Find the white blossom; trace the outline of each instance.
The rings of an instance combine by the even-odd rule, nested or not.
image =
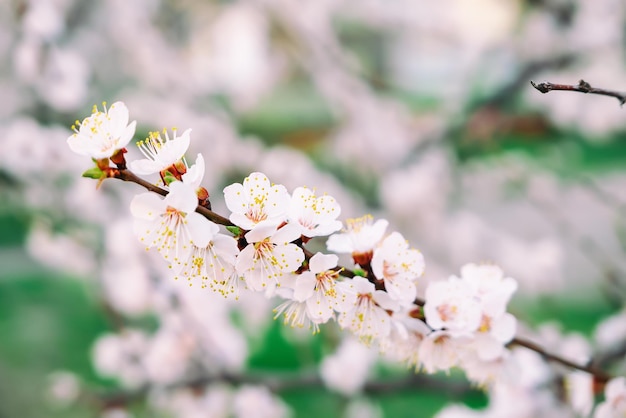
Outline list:
[[[227,186],[224,190],[225,201],[228,208],[231,212],[230,219],[234,224],[246,230],[251,230],[260,223],[276,226],[285,221],[290,202],[290,197],[285,187],[281,185],[271,185],[269,179],[262,173],[254,172],[244,179],[243,184],[237,183]]]
[[[220,234],[218,225],[206,219],[202,233],[191,245],[187,258],[181,258],[180,262],[172,266],[176,278],[186,278],[192,286],[193,279],[200,279],[202,288],[208,287],[227,296],[238,293],[239,283],[239,277],[235,270],[235,262],[239,251],[236,240],[232,237]]]
[[[482,312],[480,303],[474,296],[474,289],[468,284],[460,279],[453,276],[449,280],[430,282],[426,290],[426,302],[424,306],[424,312],[428,325],[435,329],[445,329],[453,335],[469,335],[479,328],[482,316]]]
[[[406,304],[411,304],[415,299],[417,292],[415,280],[420,277],[423,273],[425,265],[423,256],[418,250],[410,249],[407,242],[400,233],[394,232],[383,240],[381,244],[374,251],[371,264],[374,273],[378,279],[382,279],[385,285],[385,289],[393,299]]]
[[[292,327],[313,329],[312,330],[314,334],[318,333],[320,321],[313,321],[308,314],[306,302],[297,300],[293,298],[294,290],[282,287],[276,291],[277,294],[283,297],[287,300],[274,309],[275,314],[274,319],[278,319],[279,315],[283,317],[283,323]]]
[[[337,266],[338,257],[335,255],[327,255],[320,253],[316,253],[309,261],[309,271],[303,272],[298,278],[295,285],[294,294],[294,299],[305,301],[307,308],[307,313],[312,320],[324,323],[328,321],[333,316],[334,310],[338,303],[345,301],[347,297],[342,288],[336,286],[339,272],[332,269]]]
[[[475,289],[475,294],[479,299],[486,314],[492,317],[498,316],[504,313],[507,305],[511,297],[516,290],[518,286],[516,281],[509,277],[505,277],[500,267],[488,264],[478,265],[472,263],[464,265],[461,269],[461,278]]]
[[[201,215],[195,212],[197,205],[197,198],[194,190],[182,182],[176,181],[170,185],[170,191],[166,197],[162,199],[153,193],[146,193],[135,196],[131,202],[131,212],[135,218],[134,229],[137,236],[147,249],[155,247],[166,260],[175,265],[179,265],[184,261],[188,260],[193,249],[192,244],[197,243],[201,246],[211,235],[211,223]]]
[[[256,291],[265,291],[270,295],[276,286],[280,285],[280,281],[283,276],[293,272],[299,268],[304,260],[304,255],[301,248],[290,242],[299,237],[299,231],[288,224],[278,230],[275,225],[264,224],[248,232],[245,237],[249,244],[240,252],[235,265],[237,271],[245,280],[250,289]]]
[[[460,355],[463,344],[466,340],[465,338],[456,338],[446,331],[434,331],[424,339],[419,347],[419,359],[421,367],[428,373],[433,373],[440,370],[447,371],[451,368],[458,365],[460,359]]]
[[[110,157],[118,151],[124,148],[130,141],[133,137],[135,132],[136,122],[134,121],[128,124],[129,114],[127,107],[123,102],[115,102],[108,109],[103,105],[104,111],[99,111],[95,105],[92,114],[81,122],[77,121],[73,128],[75,132],[67,140],[70,149],[76,153],[98,159],[102,159]]]
[[[184,183],[189,185],[195,190],[199,188],[202,182],[205,172],[205,163],[204,158],[200,152],[197,156],[195,164],[187,168],[185,173],[182,176],[182,180]]]
[[[325,236],[337,231],[342,227],[341,222],[335,219],[340,215],[341,209],[339,205],[333,197],[324,195],[320,197],[316,197],[313,191],[304,187],[298,187],[293,191],[290,207],[288,213],[288,221],[299,227],[302,235],[306,237]]]
[[[144,159],[130,161],[128,165],[130,170],[139,175],[147,175],[162,172],[182,159],[190,144],[190,135],[191,129],[186,130],[179,136],[176,129],[173,129],[173,137],[170,138],[169,133],[164,128],[163,132],[164,138],[162,137],[160,132],[150,132],[149,137],[137,144],[139,149],[145,157]]]
[[[326,243],[328,250],[339,253],[351,253],[357,264],[363,256],[369,262],[373,250],[382,238],[388,225],[388,221],[384,219],[380,219],[373,223],[373,217],[369,215],[360,218],[350,219],[346,221],[347,228],[343,233],[331,235]]]
[[[380,348],[386,357],[394,360],[398,362],[406,362],[408,366],[412,366],[419,370],[420,365],[419,358],[419,351],[421,343],[433,330],[421,320],[411,316],[412,309],[404,309],[394,312],[391,318],[392,323],[390,333],[387,337],[380,340]]]
[[[386,337],[390,331],[391,320],[387,310],[396,310],[400,308],[397,302],[393,301],[386,292],[380,290],[376,290],[374,284],[362,277],[355,277],[349,281],[342,282],[342,286],[349,287],[346,291],[348,295],[352,294],[355,296],[349,296],[343,301],[339,303],[336,309],[340,313],[338,322],[342,328],[347,328],[365,342],[369,342],[375,339]]]
[[[471,343],[471,347],[475,350],[479,358],[484,361],[491,361],[501,356],[505,349],[505,345],[512,340],[515,335],[517,321],[513,315],[506,313],[496,318],[493,318],[483,315],[479,329],[477,330]]]

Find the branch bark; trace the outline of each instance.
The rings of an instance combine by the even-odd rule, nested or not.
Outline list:
[[[159,187],[140,178],[130,171],[126,169],[120,169],[119,174],[114,177],[121,180],[135,183],[143,187],[149,191],[156,193],[162,196],[167,196],[168,191]],[[234,226],[230,220],[202,206],[198,205],[196,211],[214,223],[226,226]]]
[[[581,79],[577,85],[559,84],[548,82],[536,83],[531,80],[530,82],[533,87],[544,94],[553,91],[571,91],[589,94],[594,94],[607,96],[616,98],[620,102],[620,106],[626,104],[626,93],[616,91],[593,87],[587,82]]]

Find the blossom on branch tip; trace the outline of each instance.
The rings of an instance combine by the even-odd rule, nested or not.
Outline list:
[[[261,223],[277,226],[281,224],[286,218],[286,211],[288,210],[290,202],[290,197],[285,187],[281,185],[271,185],[269,179],[262,173],[254,172],[245,178],[243,184],[237,183],[227,186],[224,190],[225,203],[231,212],[230,219],[234,224],[246,230],[250,230]]]
[[[333,197],[329,196],[316,197],[313,191],[304,187],[298,187],[293,191],[291,202],[288,213],[288,221],[299,227],[302,235],[306,237],[325,236],[337,231],[342,228],[342,223],[335,219],[340,215],[341,209],[339,205]]]
[[[145,193],[135,196],[131,202],[130,209],[135,218],[134,231],[146,248],[156,247],[159,252],[166,260],[174,265],[179,265],[188,259],[193,249],[193,244],[206,245],[207,237],[211,237],[211,222],[195,211],[197,204],[197,198],[194,190],[183,182],[175,181],[170,186],[170,193],[163,199],[152,193]]]
[[[136,121],[128,123],[129,117],[129,113],[127,108],[124,103],[119,101],[114,103],[107,109],[106,104],[103,104],[103,111],[98,110],[95,105],[93,109],[92,115],[86,118],[81,122],[77,121],[73,127],[74,133],[67,140],[68,145],[72,151],[78,154],[88,156],[95,159],[104,159],[113,156],[117,151],[121,150],[128,144],[135,134]]]
[[[148,175],[160,172],[181,161],[190,144],[190,135],[191,129],[185,130],[181,136],[177,135],[177,130],[173,129],[173,135],[172,139],[164,128],[163,133],[165,138],[162,137],[160,132],[150,132],[149,136],[144,140],[138,142],[138,148],[146,158],[139,160],[130,161],[129,166],[130,170],[139,175]]]

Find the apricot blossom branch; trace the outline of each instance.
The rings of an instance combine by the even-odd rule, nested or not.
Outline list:
[[[610,375],[599,369],[590,365],[579,364],[547,351],[537,344],[519,337],[515,337],[509,344],[511,346],[520,346],[535,352],[542,356],[546,360],[563,365],[569,368],[580,370],[588,373],[594,376],[598,381],[605,382],[611,379]],[[120,170],[119,179],[132,182],[142,186],[148,190],[163,196],[167,195],[168,191],[152,184],[140,178],[128,170]],[[196,210],[208,219],[216,223],[227,226],[234,225],[228,219],[199,205]],[[352,278],[357,275],[354,271],[345,267],[339,266],[335,269],[341,275],[345,277]],[[313,254],[305,248],[303,242],[297,242],[304,252],[307,259],[311,258]],[[426,301],[420,298],[416,298],[414,303],[419,306],[424,306]],[[372,282],[372,277],[367,278]]]
[[[433,373],[457,367],[463,369],[470,380],[478,385],[490,385],[503,373],[510,346],[520,346],[535,352],[548,361],[591,374],[596,382],[605,383],[613,378],[593,364],[579,364],[547,351],[535,343],[516,337],[517,319],[507,311],[507,305],[518,288],[518,282],[496,265],[468,263],[446,279],[428,282],[423,298],[418,297],[417,281],[425,269],[424,256],[397,231],[388,231],[389,221],[368,215],[340,222],[341,205],[330,195],[316,196],[313,190],[300,186],[291,192],[283,185],[274,183],[262,172],[253,172],[240,183],[233,183],[223,189],[224,201],[230,213],[228,218],[211,211],[208,191],[201,186],[205,170],[204,159],[200,153],[192,166],[185,157],[190,141],[190,128],[181,135],[155,132],[139,144],[145,159],[125,162],[125,147],[134,134],[135,122],[128,123],[128,111],[123,103],[118,102],[102,112],[96,110],[67,141],[74,152],[91,157],[97,166],[83,174],[101,182],[107,178],[116,178],[143,186],[149,192],[136,195],[129,204],[134,220],[133,231],[146,250],[155,249],[167,264],[173,277],[196,281],[227,297],[238,296],[242,291],[262,293],[267,299],[278,295],[283,301],[273,311],[292,327],[307,327],[317,334],[321,325],[332,320],[366,344],[376,343],[381,351],[419,371]],[[305,244],[315,237],[329,237],[324,244],[328,253],[307,251]],[[350,254],[354,267],[351,271],[338,264],[338,254]],[[163,188],[141,179],[138,175],[151,175],[159,173]],[[577,91],[599,93],[581,81]],[[560,89],[551,85],[535,86],[539,89]],[[224,233],[218,225],[226,226],[230,234]]]

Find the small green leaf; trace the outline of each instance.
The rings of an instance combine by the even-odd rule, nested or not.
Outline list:
[[[226,229],[231,232],[234,236],[238,237],[242,234],[242,230],[239,227],[235,226],[226,226]]]
[[[167,185],[169,186],[172,182],[177,180],[168,170],[165,174],[163,179],[166,184]]]
[[[106,176],[105,175],[105,174],[100,168],[96,167],[92,167],[84,172],[82,175],[82,177],[90,178],[95,179],[101,179]]]
[[[354,276],[366,277],[366,271],[362,269],[357,268],[353,270],[353,273],[356,275]]]

